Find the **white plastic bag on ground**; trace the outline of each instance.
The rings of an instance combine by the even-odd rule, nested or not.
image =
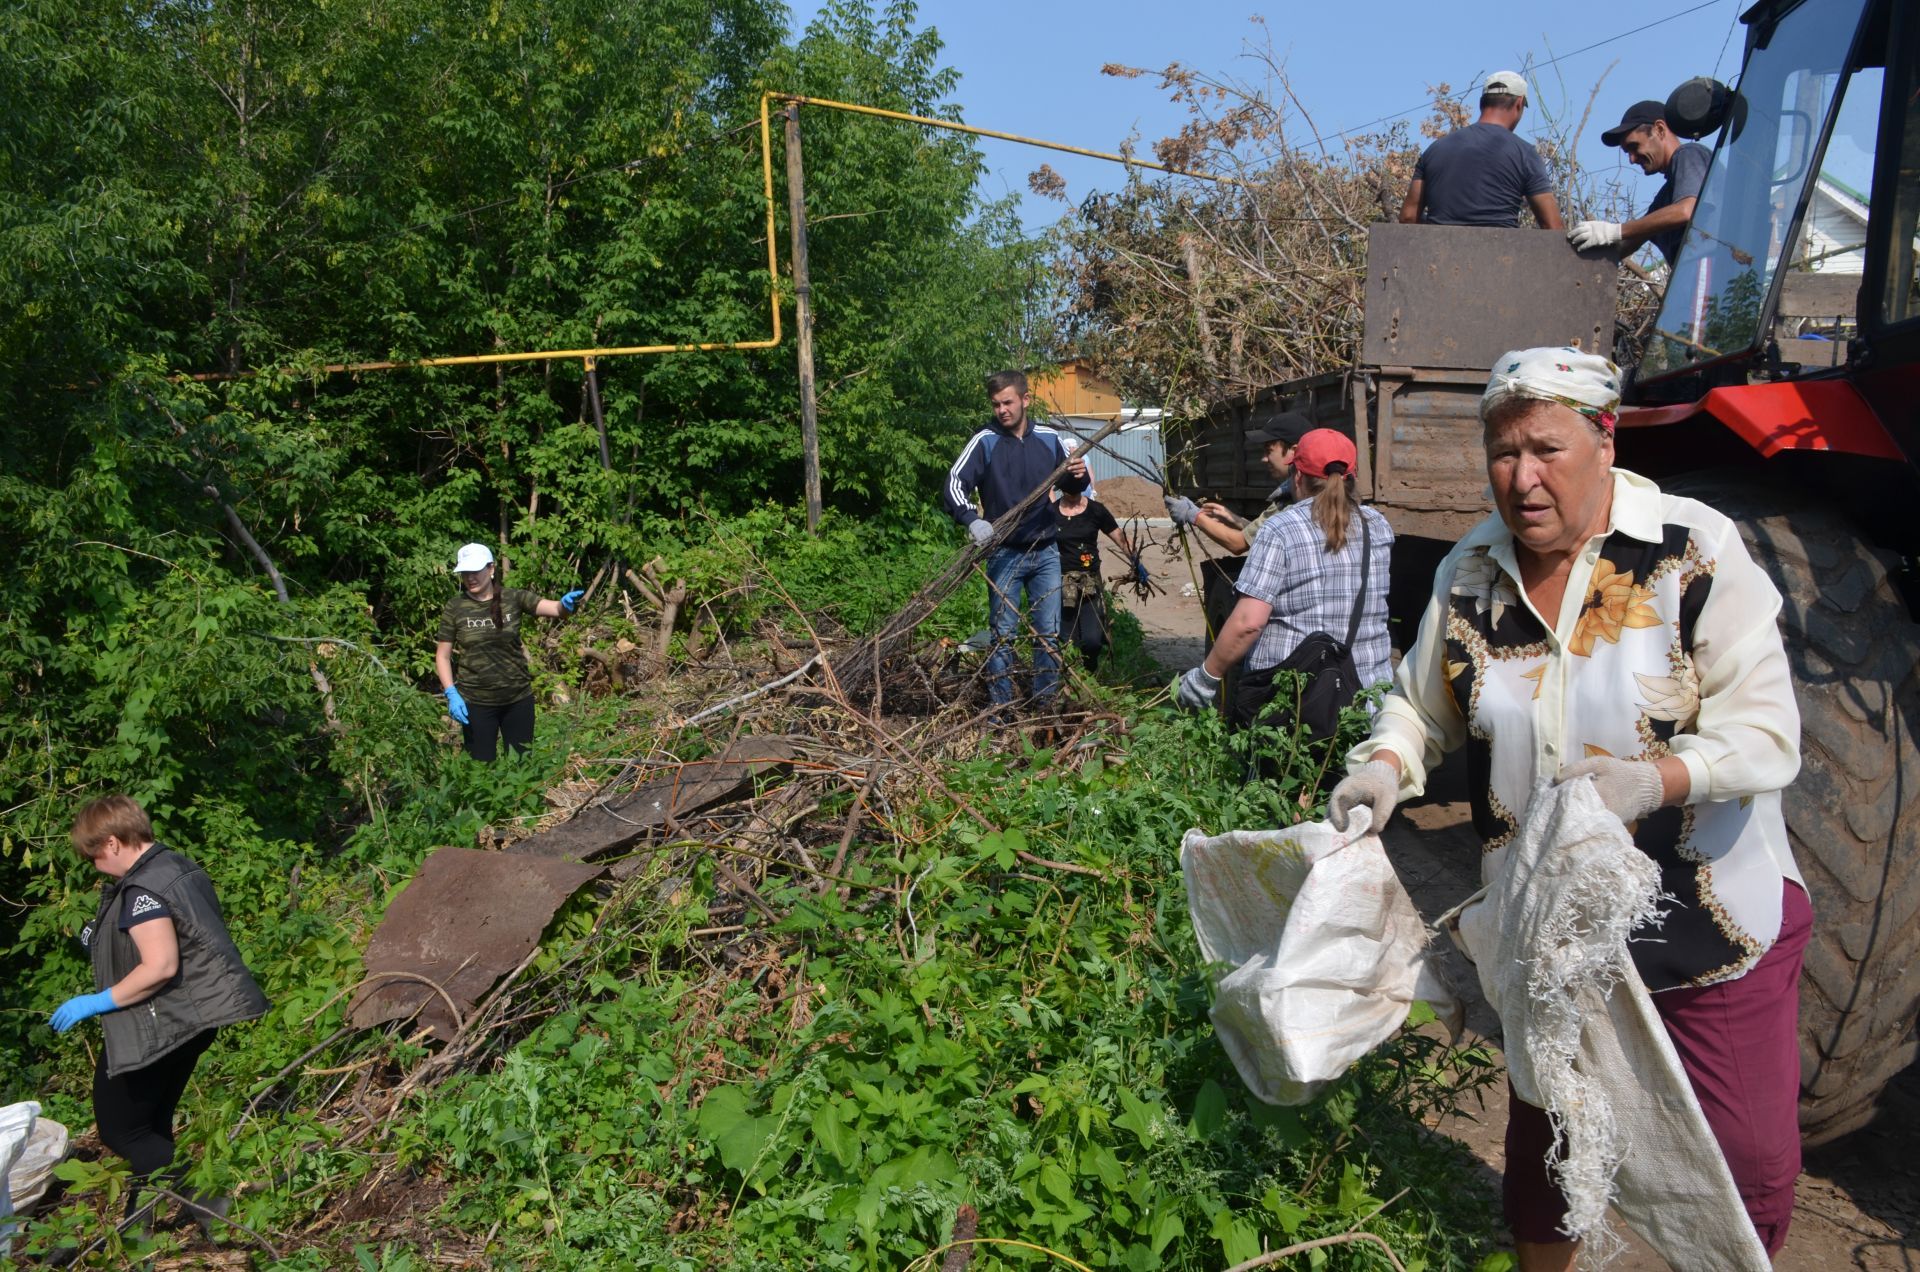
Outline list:
[[[36,1102],[27,1101],[0,1107],[0,1258],[9,1255],[14,1225],[8,1222],[14,1212],[10,1182],[13,1168],[25,1149],[32,1135],[40,1107]]]
[[[50,1187],[54,1168],[68,1157],[70,1138],[68,1127],[40,1114],[40,1105],[29,1101],[0,1108],[0,1215],[31,1212]]]
[[[1368,812],[1357,809],[1347,833],[1322,822],[1269,831],[1233,831],[1214,837],[1190,829],[1180,851],[1192,920],[1203,957],[1231,969],[1218,978],[1211,1021],[1247,1088],[1263,1101],[1281,1105],[1303,1105],[1404,1024],[1412,1001],[1424,1000],[1457,1036],[1463,1011],[1427,952],[1428,930],[1395,874],[1378,837],[1368,832]]]

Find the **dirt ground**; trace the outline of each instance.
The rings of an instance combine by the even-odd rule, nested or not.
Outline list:
[[[1920,1140],[1920,1071],[1910,1071],[1889,1090],[1876,1123],[1832,1145],[1809,1151],[1798,1183],[1793,1227],[1775,1266],[1781,1272],[1815,1272],[1851,1268],[1905,1272],[1920,1270],[1920,1155],[1912,1146]],[[1466,897],[1478,886],[1480,845],[1471,827],[1459,765],[1444,765],[1427,798],[1402,807],[1385,837],[1387,849],[1415,904],[1431,919]],[[1184,555],[1149,550],[1148,566],[1164,592],[1143,602],[1130,597],[1121,602],[1139,617],[1146,635],[1147,652],[1172,674],[1194,665],[1205,654],[1206,642],[1197,588]],[[1484,1113],[1474,1120],[1458,1119],[1436,1128],[1468,1147],[1495,1181],[1504,1165],[1505,1092],[1502,1086],[1491,1095]],[[1630,1248],[1609,1266],[1619,1272],[1657,1272],[1668,1265],[1622,1227]],[[1498,1023],[1482,997],[1469,993],[1468,1034],[1497,1043]],[[1469,991],[1477,984],[1469,966],[1449,949],[1456,984]],[[1163,520],[1151,530],[1155,541],[1172,540],[1171,524]]]

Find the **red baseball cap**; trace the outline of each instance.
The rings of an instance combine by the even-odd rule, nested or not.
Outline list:
[[[1355,445],[1346,435],[1334,429],[1320,428],[1308,432],[1301,439],[1292,459],[1296,470],[1315,477],[1326,477],[1329,465],[1344,464],[1346,473],[1353,473],[1357,460]]]

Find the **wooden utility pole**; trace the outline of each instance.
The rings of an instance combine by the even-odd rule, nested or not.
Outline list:
[[[796,329],[807,525],[809,532],[816,532],[822,509],[821,479],[818,442],[807,239],[802,160],[797,103],[787,103],[784,112],[785,159],[791,231],[791,253],[796,295]]]

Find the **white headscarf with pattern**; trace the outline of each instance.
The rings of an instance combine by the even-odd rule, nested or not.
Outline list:
[[[1510,396],[1561,403],[1587,417],[1611,435],[1615,429],[1620,401],[1621,371],[1611,360],[1567,346],[1541,347],[1511,351],[1496,361],[1479,408],[1483,423],[1495,405]]]

